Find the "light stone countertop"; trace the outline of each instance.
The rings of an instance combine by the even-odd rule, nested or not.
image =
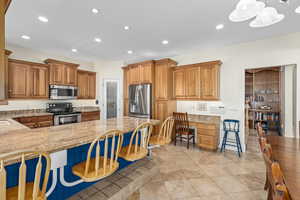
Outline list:
[[[189,118],[189,122],[199,123],[214,124],[219,125],[221,121],[221,120],[220,116],[215,116],[203,115],[189,114],[188,117]]]
[[[15,151],[31,150],[40,151],[45,151],[50,153],[75,147],[90,143],[98,136],[103,134],[107,131],[113,129],[117,129],[125,133],[132,131],[140,124],[144,122],[149,122],[155,125],[160,124],[159,120],[142,119],[130,117],[122,117],[106,120],[100,120],[70,124],[58,126],[54,126],[45,128],[31,129],[27,128],[15,121],[10,119],[8,120],[14,124],[4,128],[0,128],[0,154],[9,153]],[[12,158],[11,160],[6,160],[5,164],[11,164],[19,161]]]

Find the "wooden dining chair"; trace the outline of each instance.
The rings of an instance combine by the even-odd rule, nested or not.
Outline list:
[[[72,172],[86,182],[92,182],[97,181],[106,177],[114,173],[119,167],[118,159],[120,150],[123,142],[123,135],[121,131],[117,130],[110,130],[103,135],[96,138],[91,144],[88,151],[87,156],[87,160],[76,165],[72,167]],[[100,144],[102,141],[104,145],[103,150],[103,155],[101,155],[101,148],[102,148]],[[92,158],[92,153],[95,146],[96,146],[95,157]]]
[[[158,135],[152,136],[151,137],[149,143],[151,145],[165,145],[171,143],[172,139],[172,135],[174,124],[174,119],[171,115],[171,117],[168,117],[164,122],[161,127]]]
[[[190,128],[189,124],[188,115],[187,113],[182,113],[174,112],[173,115],[175,122],[175,140],[174,144],[176,145],[177,139],[179,138],[181,142],[181,144],[184,139],[187,143],[187,147],[189,150],[189,144],[191,139],[193,142],[194,147],[195,145],[195,130]]]
[[[291,200],[291,198],[287,188],[285,184],[284,177],[279,164],[278,162],[273,162],[271,166],[271,171],[272,181],[271,179],[272,187],[272,200]]]
[[[128,161],[135,161],[143,158],[147,156],[148,152],[148,147],[151,135],[153,129],[153,125],[149,122],[145,122],[138,126],[134,131],[131,136],[130,140],[129,145],[123,146],[120,152],[119,157],[120,157]]]
[[[3,155],[0,156],[0,199],[3,200],[46,200],[46,189],[48,182],[51,164],[51,162],[49,154],[44,152],[26,151],[21,152],[15,152]],[[6,186],[6,181],[9,175],[6,172],[4,164],[6,160],[10,158],[20,159],[21,163],[19,168],[19,172],[18,185],[7,189]],[[27,170],[26,160],[29,160],[38,156],[37,164],[35,170],[35,176],[33,182],[27,182],[26,176]],[[43,157],[46,161],[44,165],[42,161]],[[44,166],[45,170],[42,170]]]

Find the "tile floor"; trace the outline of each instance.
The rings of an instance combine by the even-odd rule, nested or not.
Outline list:
[[[154,150],[153,158],[158,164],[161,172],[155,176],[151,181],[139,190],[140,194],[140,200],[229,200],[263,200],[267,199],[267,193],[263,190],[265,178],[265,168],[264,163],[255,143],[253,143],[252,150],[246,153],[240,159],[235,152],[228,151],[224,153],[212,152],[205,151],[194,148],[187,150],[185,146],[180,146],[168,145]],[[252,138],[253,142],[257,138]]]

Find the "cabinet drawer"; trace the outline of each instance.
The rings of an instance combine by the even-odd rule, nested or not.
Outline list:
[[[28,127],[32,129],[37,128],[38,128],[37,124],[34,122],[32,123],[22,123],[23,125]]]
[[[37,121],[39,122],[52,121],[53,120],[53,116],[49,115],[45,116],[41,116],[37,117]]]
[[[200,123],[196,125],[198,126],[197,127],[200,129],[202,129],[215,130],[216,128],[217,127],[213,124],[209,124]]]
[[[18,121],[23,124],[26,123],[35,123],[36,121],[36,117],[20,117],[22,118],[17,118],[17,122]]]
[[[198,129],[197,132],[198,134],[208,136],[216,136],[216,130],[206,129]]]
[[[39,128],[46,127],[54,126],[53,125],[53,121],[42,121],[44,122],[39,122],[38,125]]]
[[[202,145],[200,144],[202,144],[210,146],[215,146],[217,142],[217,141],[216,137],[211,136],[207,136],[201,135],[198,134],[198,144]]]

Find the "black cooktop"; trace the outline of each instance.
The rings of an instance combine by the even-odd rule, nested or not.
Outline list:
[[[79,114],[82,112],[49,112],[52,113],[55,115],[68,115],[75,114]]]

